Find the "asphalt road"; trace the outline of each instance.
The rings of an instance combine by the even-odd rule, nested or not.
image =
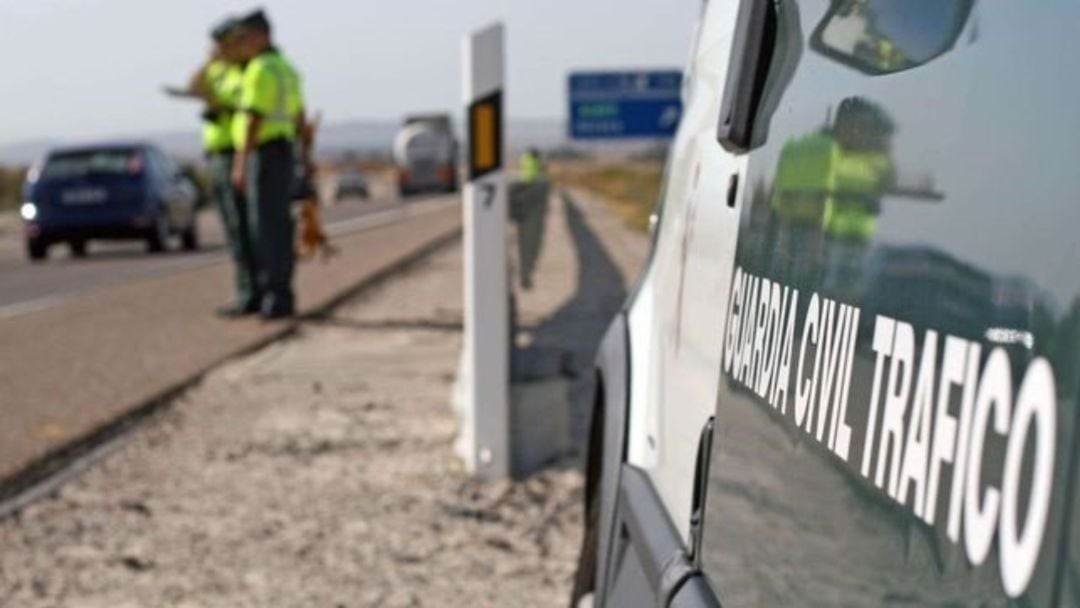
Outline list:
[[[0,480],[8,478],[73,441],[83,440],[112,422],[162,397],[233,355],[285,334],[291,322],[267,323],[256,319],[222,320],[211,313],[229,294],[231,271],[213,215],[206,214],[208,250],[194,254],[147,255],[138,243],[92,248],[86,260],[59,255],[42,265],[23,261],[17,231],[6,229],[0,239],[0,383]],[[349,201],[327,210],[328,229],[340,254],[328,260],[299,263],[295,280],[300,315],[330,306],[355,286],[382,277],[435,244],[445,242],[460,232],[460,199],[455,195],[430,196],[404,201],[378,195],[370,202]]]
[[[7,223],[7,230],[0,230],[0,320],[55,305],[93,289],[119,285],[135,280],[165,275],[220,261],[227,253],[221,224],[215,211],[207,209],[200,213],[200,250],[196,252],[179,252],[177,243],[173,243],[170,252],[148,255],[143,242],[91,242],[88,257],[79,259],[72,256],[64,244],[51,246],[48,261],[36,264],[26,259],[21,229],[12,220]],[[324,208],[323,218],[330,233],[345,232],[362,224],[361,218],[378,214],[387,215],[404,202],[394,196],[390,184],[376,178],[371,180],[372,195],[370,199],[351,198]],[[229,294],[222,294],[223,302]]]

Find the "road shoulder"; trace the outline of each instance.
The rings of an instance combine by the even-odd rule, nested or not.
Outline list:
[[[1,492],[8,496],[71,458],[70,449],[95,445],[117,425],[165,401],[222,361],[267,343],[292,331],[289,323],[263,323],[256,319],[226,322],[211,313],[229,289],[229,265],[221,263],[95,292],[55,306],[0,321],[0,343],[19,346],[0,350],[0,383],[5,392],[0,408],[5,423],[0,429],[0,478],[8,480]],[[314,262],[300,267],[296,283],[303,314],[332,307],[361,286],[385,278],[399,267],[428,253],[432,245],[448,242],[459,235],[461,214],[456,201],[448,199],[440,208],[372,229],[337,237],[340,255],[325,264]]]
[[[363,295],[323,319],[305,323],[294,336],[215,370],[174,405],[135,433],[129,444],[81,479],[61,489],[57,498],[29,506],[18,519],[0,523],[0,597],[7,606],[244,606],[287,605],[394,606],[433,605],[548,606],[566,597],[580,531],[580,474],[557,466],[520,483],[479,484],[471,481],[451,454],[456,425],[447,401],[460,343],[461,301],[460,248],[455,245],[420,263],[407,273]]]

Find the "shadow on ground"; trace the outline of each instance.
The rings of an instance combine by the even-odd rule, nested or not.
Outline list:
[[[593,364],[600,343],[611,321],[621,308],[627,296],[626,287],[619,269],[603,242],[587,222],[579,204],[568,195],[563,194],[563,210],[578,262],[576,282],[573,296],[551,316],[536,325],[517,327],[533,336],[528,348],[515,348],[512,361],[512,381],[517,384],[559,377],[567,380],[567,401],[571,452],[583,453],[587,436],[594,381]]]

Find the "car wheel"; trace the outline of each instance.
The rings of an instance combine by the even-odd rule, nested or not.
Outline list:
[[[199,244],[197,225],[193,222],[181,235],[181,241],[183,250],[189,252],[198,250]]]
[[[27,253],[30,260],[35,261],[42,261],[46,259],[48,254],[48,245],[43,241],[36,239],[27,240]]]
[[[160,253],[165,251],[169,235],[169,229],[167,219],[163,214],[159,214],[155,219],[154,224],[147,237],[147,250],[152,253]]]
[[[67,242],[72,256],[78,258],[86,257],[87,253],[87,242],[84,240],[74,240]]]

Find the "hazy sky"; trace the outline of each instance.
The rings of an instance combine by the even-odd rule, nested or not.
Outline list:
[[[463,34],[501,18],[508,27],[508,113],[515,117],[563,117],[566,74],[572,68],[621,67],[683,67],[701,0],[365,0],[0,0],[0,45],[3,103],[0,113],[0,143],[42,138],[78,138],[196,127],[194,105],[166,99],[158,90],[166,82],[182,83],[208,50],[208,26],[229,11],[243,12],[260,4],[269,10],[280,46],[290,55],[303,73],[310,107],[323,110],[328,121],[362,118],[396,119],[406,112],[439,109],[458,110],[460,91],[459,45]]]

